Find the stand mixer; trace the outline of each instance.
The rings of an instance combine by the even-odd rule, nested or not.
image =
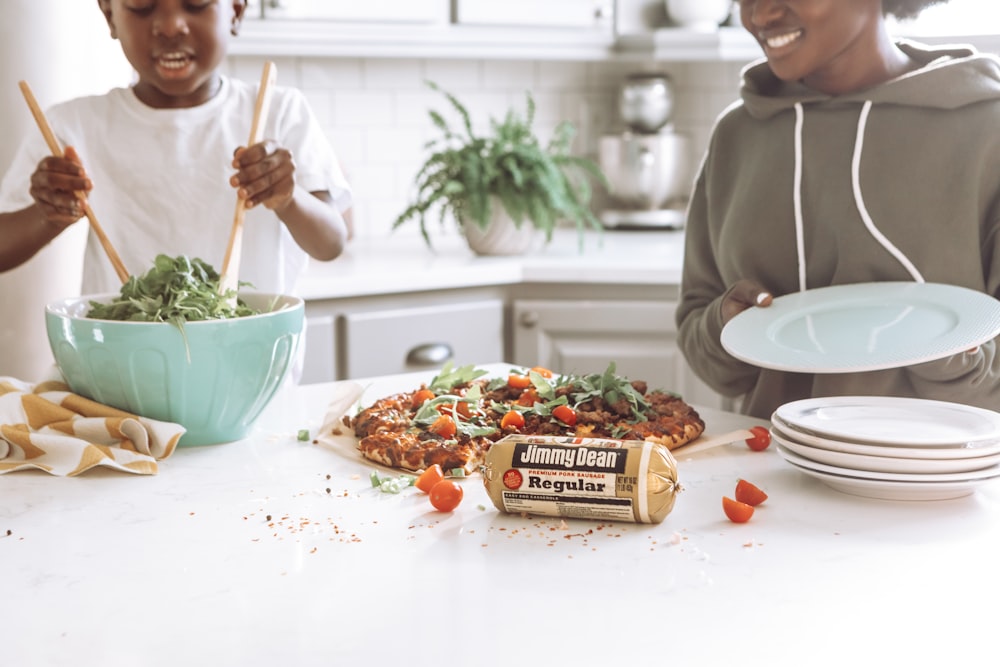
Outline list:
[[[599,143],[599,163],[609,182],[612,207],[598,214],[604,226],[614,228],[646,228],[677,229],[684,225],[687,200],[692,183],[691,147],[689,138],[674,131],[671,122],[674,104],[672,85],[668,75],[656,73],[641,73],[628,76],[621,88],[619,98],[619,112],[627,128],[622,133],[602,136]]]

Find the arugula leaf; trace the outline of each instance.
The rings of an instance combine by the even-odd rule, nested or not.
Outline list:
[[[107,304],[91,301],[87,318],[127,321],[170,322],[183,331],[183,322],[233,318],[253,315],[259,312],[247,306],[244,302],[232,299],[236,296],[234,289],[219,293],[219,275],[209,264],[198,258],[192,259],[182,255],[174,258],[161,254],[156,257],[153,267],[142,277],[130,276],[117,297]]]
[[[643,395],[634,388],[629,380],[616,374],[616,366],[613,361],[603,373],[580,376],[572,379],[572,397],[575,406],[588,400],[599,397],[609,404],[614,404],[624,398],[629,404],[632,414],[632,423],[648,421],[645,413],[652,408]]]
[[[459,385],[468,383],[487,374],[487,371],[482,369],[476,369],[474,365],[468,365],[453,369],[453,365],[450,361],[445,363],[440,373],[433,378],[428,388],[434,391],[448,391]]]

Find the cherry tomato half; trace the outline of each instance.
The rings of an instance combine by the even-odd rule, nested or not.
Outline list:
[[[552,371],[543,367],[537,366],[530,369],[532,371],[537,373],[544,378],[548,379],[552,378],[553,374]]]
[[[457,431],[457,427],[453,418],[447,415],[442,415],[433,422],[429,428],[430,431],[446,439],[449,439],[454,437]]]
[[[760,426],[754,426],[749,429],[754,436],[746,440],[746,443],[751,450],[760,451],[767,449],[771,441],[770,433],[767,428]]]
[[[505,429],[509,428],[514,429],[519,429],[523,427],[525,423],[525,420],[523,415],[515,410],[512,410],[505,413],[501,421],[501,428]]]
[[[745,523],[750,520],[754,512],[754,507],[750,505],[733,499],[728,497],[722,497],[722,503],[723,509],[727,517],[734,523]]]
[[[744,479],[739,479],[735,489],[735,499],[740,502],[754,507],[764,502],[769,497],[766,493],[754,484]]]
[[[532,407],[537,402],[541,402],[537,392],[534,388],[530,388],[523,391],[516,401],[519,406]]]
[[[525,389],[531,386],[532,384],[530,377],[526,375],[510,374],[508,377],[508,385],[514,388]]]
[[[552,409],[552,415],[567,425],[572,426],[576,424],[577,420],[577,414],[572,408],[566,405],[559,405]]]
[[[464,493],[462,487],[456,481],[445,479],[432,486],[429,495],[429,499],[433,507],[438,510],[444,512],[448,512],[452,511],[459,505],[463,498]]]
[[[472,410],[468,402],[462,401],[455,403],[443,403],[436,406],[437,411],[441,414],[452,416],[456,414],[466,419],[471,417]]]
[[[412,400],[412,407],[416,409],[422,406],[426,401],[434,398],[435,396],[434,392],[428,389],[421,389],[414,393]]]
[[[429,493],[436,484],[444,479],[444,473],[442,467],[438,464],[433,464],[424,471],[415,481],[414,486],[425,493]]]

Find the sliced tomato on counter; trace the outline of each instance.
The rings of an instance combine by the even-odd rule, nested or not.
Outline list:
[[[429,493],[436,484],[444,479],[444,473],[442,467],[438,464],[434,464],[420,474],[416,480],[414,486],[425,493]]]
[[[462,487],[456,481],[445,479],[440,481],[431,488],[429,495],[429,499],[433,507],[438,510],[444,512],[449,512],[454,510],[462,501],[464,494]]]
[[[723,509],[729,520],[735,523],[745,523],[749,521],[754,512],[754,506],[723,496],[722,501]]]
[[[767,449],[771,442],[771,438],[769,430],[762,426],[754,426],[749,429],[753,437],[746,439],[746,443],[751,450],[760,451]]]
[[[735,500],[755,507],[767,500],[768,496],[764,491],[752,483],[744,479],[739,479],[735,489]]]

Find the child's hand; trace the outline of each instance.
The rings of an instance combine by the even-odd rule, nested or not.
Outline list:
[[[266,140],[253,146],[238,148],[234,154],[233,167],[239,171],[230,179],[230,184],[238,189],[238,196],[245,200],[247,209],[261,204],[277,212],[291,202],[295,189],[295,165],[291,153],[271,140]]]
[[[47,222],[61,229],[75,222],[85,215],[83,199],[93,186],[84,169],[79,157],[72,147],[67,147],[62,158],[51,156],[41,160],[31,178],[30,194]]]

